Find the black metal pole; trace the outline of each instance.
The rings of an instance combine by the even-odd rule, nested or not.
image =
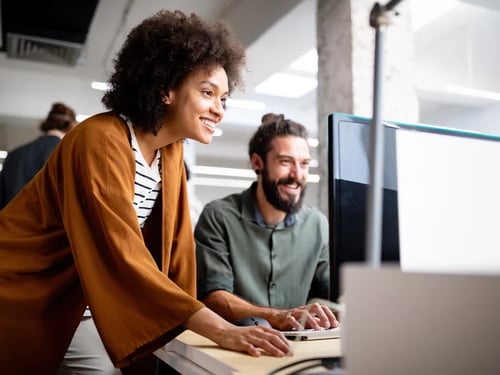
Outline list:
[[[373,100],[373,110],[370,145],[370,183],[368,187],[367,198],[367,206],[365,247],[367,263],[376,268],[380,267],[381,259],[382,232],[383,196],[384,154],[384,131],[382,123],[383,91],[383,52],[384,32],[386,27],[389,23],[387,12],[392,10],[401,0],[392,0],[384,6],[377,3],[374,6],[370,14],[370,24],[375,30],[375,48],[374,71]]]

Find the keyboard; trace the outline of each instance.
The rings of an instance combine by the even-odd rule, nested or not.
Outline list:
[[[307,329],[301,330],[297,330],[281,331],[288,339],[297,341],[314,340],[324,339],[341,338],[341,327],[327,329],[319,330]]]

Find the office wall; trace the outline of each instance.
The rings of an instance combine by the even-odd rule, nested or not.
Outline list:
[[[438,110],[421,116],[421,123],[431,124],[481,132],[488,134],[500,135],[500,104],[493,104],[491,105],[475,107],[467,106],[450,106],[447,108],[441,108]]]

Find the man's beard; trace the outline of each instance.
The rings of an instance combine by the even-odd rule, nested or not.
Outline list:
[[[305,192],[306,186],[303,182],[292,178],[282,178],[275,182],[269,178],[268,170],[265,166],[262,170],[262,186],[266,197],[270,204],[275,208],[288,214],[292,214],[298,212],[302,205]],[[282,198],[279,191],[278,186],[292,184],[295,183],[301,188],[300,198],[295,202],[295,196],[288,195],[287,199]]]

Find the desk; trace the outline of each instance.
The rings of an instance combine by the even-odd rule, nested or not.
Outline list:
[[[156,356],[183,374],[252,375],[261,375],[266,374],[275,369],[300,360],[310,358],[340,356],[341,352],[340,339],[332,339],[290,342],[295,354],[290,357],[277,358],[264,355],[258,358],[237,352],[223,349],[210,340],[190,331],[186,331],[175,339],[155,352]]]

